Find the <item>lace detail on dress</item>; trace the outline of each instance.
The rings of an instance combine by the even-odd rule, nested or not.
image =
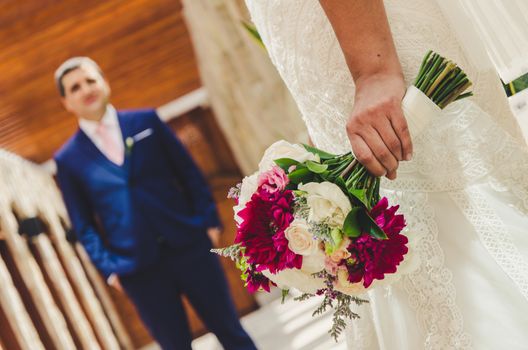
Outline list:
[[[406,231],[408,235],[420,236],[414,254],[418,254],[421,263],[416,271],[403,277],[399,282],[408,294],[409,302],[416,311],[416,316],[424,334],[423,344],[425,349],[435,350],[442,349],[471,349],[471,338],[464,330],[463,317],[456,303],[456,292],[452,279],[452,272],[444,266],[444,253],[437,239],[438,233],[438,228],[433,207],[428,204],[428,193],[414,193],[383,190],[382,195],[386,196],[391,203],[399,203],[402,212],[406,214],[407,226]]]
[[[528,263],[513,243],[512,238],[505,224],[499,217],[488,203],[486,197],[477,189],[473,187],[468,187],[465,191],[453,192],[450,195],[462,211],[468,220],[472,223],[480,237],[482,243],[490,254],[499,265],[514,282],[520,290],[522,295],[528,300]]]
[[[528,163],[525,155],[524,148],[522,148],[515,142],[512,144],[510,143],[509,147],[512,153],[511,158],[506,158],[509,166],[499,166],[496,170],[489,182],[490,186],[497,192],[502,193],[507,193],[514,198],[509,204],[524,215],[528,215]],[[501,162],[505,165],[506,160]]]
[[[464,188],[472,184],[492,181],[495,186],[504,190],[509,190],[516,194],[520,202],[515,206],[528,208],[528,149],[500,127],[490,116],[477,105],[471,101],[465,101],[456,104],[442,112],[423,133],[414,140],[416,150],[413,161],[400,163],[399,176],[396,181],[384,181],[382,186],[392,189],[402,189],[408,191],[433,192],[456,191]]]

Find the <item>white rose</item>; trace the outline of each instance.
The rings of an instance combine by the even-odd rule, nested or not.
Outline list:
[[[325,284],[323,279],[313,277],[310,273],[306,273],[300,270],[294,269],[287,269],[279,272],[275,274],[270,273],[268,270],[264,270],[262,273],[268,278],[276,284],[279,288],[283,289],[287,289],[294,288],[302,292],[307,293],[315,293],[317,290],[325,288]]]
[[[310,209],[308,219],[310,221],[320,222],[327,219],[330,226],[342,226],[346,217],[352,208],[349,199],[343,192],[339,186],[330,182],[324,182],[320,183],[313,182],[299,185],[299,189],[306,192],[307,203]]]
[[[233,207],[235,214],[235,221],[240,224],[243,220],[236,214],[245,207],[246,203],[250,200],[252,196],[256,191],[258,187],[258,172],[257,172],[249,176],[246,176],[242,181],[240,192],[237,205]]]
[[[291,144],[283,140],[280,140],[271,145],[265,152],[259,164],[259,172],[263,172],[269,170],[274,164],[275,166],[274,160],[282,158],[288,158],[293,159],[299,162],[304,162],[310,160],[318,162],[319,161],[319,157],[312,153],[307,151],[304,147],[296,144]]]
[[[314,253],[308,256],[303,256],[303,260],[301,269],[302,271],[310,274],[319,272],[325,269],[325,255],[322,250],[318,248]]]
[[[314,239],[313,235],[309,231],[309,226],[305,220],[296,218],[285,231],[285,236],[288,241],[288,248],[295,253],[300,255],[307,256],[313,254],[318,248],[318,241]]]

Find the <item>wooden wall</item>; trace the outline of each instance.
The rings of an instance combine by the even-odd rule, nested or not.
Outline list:
[[[53,153],[76,129],[76,119],[63,110],[53,80],[54,70],[66,59],[72,56],[88,55],[98,62],[110,81],[113,93],[112,101],[118,109],[150,106],[157,107],[199,87],[200,83],[190,40],[181,13],[181,3],[176,0],[23,0],[1,0],[0,5],[0,92],[0,147],[37,162],[48,160]]]

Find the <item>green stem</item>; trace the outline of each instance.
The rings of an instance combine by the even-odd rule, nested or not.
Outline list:
[[[417,76],[413,85],[417,86],[420,80],[423,76],[425,69],[426,64],[428,61],[432,53],[432,50],[429,50],[425,56],[420,67],[420,70]]]
[[[353,159],[350,163],[340,175],[341,177],[345,178],[346,175],[355,167],[358,162],[356,159]]]
[[[358,187],[355,185],[361,177],[362,175],[366,170],[364,166],[360,166],[358,170],[352,173],[349,178],[346,182],[347,187],[349,187],[351,185],[355,187]]]

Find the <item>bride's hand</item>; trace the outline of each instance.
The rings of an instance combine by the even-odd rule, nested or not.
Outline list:
[[[346,126],[353,152],[357,159],[375,176],[385,176],[391,180],[396,178],[396,173],[400,160],[410,160],[412,156],[412,144],[406,121],[401,108],[401,102],[406,91],[403,76],[398,73],[377,73],[356,80],[356,90],[354,106]]]

